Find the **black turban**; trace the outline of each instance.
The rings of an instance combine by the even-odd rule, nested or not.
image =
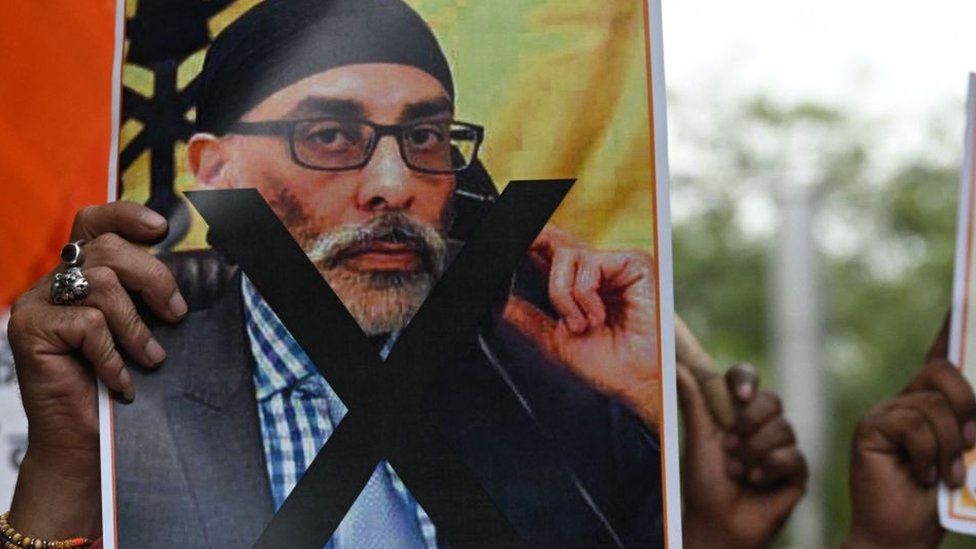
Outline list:
[[[267,0],[248,11],[223,31],[210,46],[197,86],[197,127],[199,131],[223,134],[248,111],[274,93],[306,77],[340,66],[364,63],[389,63],[413,66],[426,72],[438,80],[453,100],[454,90],[449,64],[433,33],[420,16],[400,0]]]

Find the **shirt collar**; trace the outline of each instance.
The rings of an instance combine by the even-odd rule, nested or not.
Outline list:
[[[309,377],[319,375],[314,365],[282,323],[278,317],[246,276],[242,276],[242,288],[247,330],[249,335],[252,353],[256,362],[255,379],[256,396],[259,401],[289,389],[293,389]]]
[[[310,377],[319,376],[319,372],[313,363],[250,281],[246,275],[242,275],[241,280],[247,329],[253,356],[257,365],[255,373],[256,397],[259,401],[289,389],[295,388]],[[379,351],[381,358],[385,360],[391,351],[400,333],[393,332]]]

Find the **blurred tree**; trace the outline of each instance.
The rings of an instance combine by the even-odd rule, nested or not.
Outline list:
[[[795,159],[781,154],[781,142],[802,136],[814,156],[803,163],[819,193],[816,222],[824,292],[824,332],[830,430],[823,490],[829,526],[823,537],[829,546],[838,546],[850,525],[847,480],[850,438],[857,420],[872,404],[896,394],[917,368],[949,307],[955,235],[955,217],[962,145],[959,123],[936,121],[929,130],[928,148],[908,155],[884,154],[885,126],[841,107],[809,103],[789,106],[762,98],[737,102],[730,108],[707,108],[720,119],[703,118],[693,99],[673,95],[670,99],[675,301],[677,310],[720,362],[751,361],[761,369],[766,386],[775,386],[769,310],[769,263],[776,236],[774,195],[779,181],[795,176]],[[973,540],[950,536],[945,547],[960,547]],[[961,119],[962,107],[953,105],[952,115]]]

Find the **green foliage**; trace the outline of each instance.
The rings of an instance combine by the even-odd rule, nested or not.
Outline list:
[[[827,523],[824,538],[829,546],[839,546],[850,522],[847,481],[850,438],[858,419],[873,405],[896,394],[919,366],[948,309],[950,299],[960,154],[929,154],[926,150],[905,158],[880,158],[876,151],[885,138],[849,111],[832,105],[803,104],[790,107],[760,97],[737,105],[722,123],[724,136],[682,128],[682,101],[670,116],[678,137],[671,145],[691,150],[695,162],[671,161],[676,209],[673,237],[676,309],[722,364],[748,360],[759,366],[767,386],[775,385],[770,322],[770,267],[777,233],[774,214],[766,230],[748,230],[747,202],[764,201],[775,207],[778,180],[793,177],[795,155],[783,154],[780,142],[802,135],[813,158],[803,158],[805,174],[817,197],[815,222],[824,306],[823,342],[827,388],[829,442],[822,489]],[[967,539],[949,538],[946,547],[962,546]],[[938,141],[952,143],[954,136],[940,135]],[[955,151],[963,149],[960,139]]]

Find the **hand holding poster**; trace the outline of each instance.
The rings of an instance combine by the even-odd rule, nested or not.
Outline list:
[[[128,1],[119,131],[120,195],[167,214],[169,233],[155,247],[156,258],[127,251],[130,271],[163,265],[174,275],[159,282],[180,288],[176,311],[148,298],[153,336],[167,355],[157,368],[128,363],[131,379],[114,387],[134,402],[102,399],[104,533],[106,546],[234,546],[435,547],[439,546],[648,547],[679,539],[678,514],[665,522],[665,508],[678,509],[674,385],[659,10],[643,1],[471,3],[387,0],[192,2]]]

